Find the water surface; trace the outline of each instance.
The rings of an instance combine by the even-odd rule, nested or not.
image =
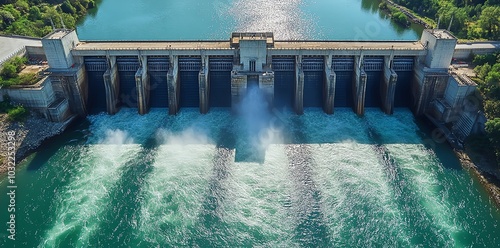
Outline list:
[[[230,37],[231,32],[259,31],[264,32],[274,32],[276,39],[315,39],[338,40],[418,40],[423,29],[419,26],[413,24],[409,29],[392,22],[389,17],[378,10],[379,0],[246,0],[191,0],[177,1],[155,0],[142,1],[124,0],[103,0],[87,17],[80,21],[77,30],[80,39],[85,40],[211,40],[216,39],[225,40]]]

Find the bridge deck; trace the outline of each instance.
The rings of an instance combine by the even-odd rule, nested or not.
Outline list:
[[[91,41],[87,42],[80,42],[72,51],[73,55],[78,56],[131,56],[141,54],[141,55],[152,56],[158,55],[163,56],[173,55],[190,56],[199,56],[201,52],[206,55],[225,55],[230,56],[234,55],[234,48],[231,48],[231,41],[148,41],[96,42]],[[394,51],[394,55],[417,56],[425,54],[426,51],[421,43],[414,41],[307,41],[275,41],[272,48],[269,48],[269,55],[329,55],[333,50],[335,55],[347,55],[351,56],[358,55],[360,50],[363,50],[365,55],[389,55]]]
[[[172,49],[187,50],[212,49],[231,49],[229,41],[168,41],[134,42],[127,41],[123,42],[82,42],[78,44],[74,50],[78,51],[101,50],[168,50]],[[276,41],[274,44],[274,49],[310,49],[314,50],[319,49],[350,50],[408,50],[424,50],[424,48],[420,42],[396,41],[379,42],[375,41],[364,42],[358,41]]]

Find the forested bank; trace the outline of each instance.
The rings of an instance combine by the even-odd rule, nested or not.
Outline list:
[[[478,87],[483,98],[483,110],[488,120],[486,124],[486,136],[474,136],[469,139],[471,146],[479,152],[487,154],[488,153],[494,152],[497,158],[497,161],[500,165],[500,82],[500,53],[495,54],[481,55],[476,56],[473,62],[477,65],[475,69],[477,76],[474,80],[478,83]]]
[[[434,20],[439,24],[438,28],[450,29],[459,39],[485,39],[496,40],[500,39],[500,0],[393,0],[395,3],[405,7],[424,17]],[[406,21],[404,17],[396,11],[396,20],[402,22]],[[383,8],[383,2],[381,6]]]
[[[95,0],[0,0],[0,34],[11,34],[38,37],[42,37],[48,34],[52,29],[52,24],[56,28],[61,28],[65,27],[71,29],[75,29],[77,20],[87,14],[87,10],[96,7]]]

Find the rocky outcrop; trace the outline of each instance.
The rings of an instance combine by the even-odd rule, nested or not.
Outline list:
[[[4,114],[0,114],[0,174],[7,172],[7,160],[6,156],[8,147],[7,144],[7,133],[10,131],[15,131],[16,153],[16,166],[23,159],[29,155],[30,153],[41,145],[43,141],[62,133],[74,118],[70,118],[68,121],[59,123],[51,122],[36,113],[31,113],[25,122],[19,122],[11,123],[6,120],[7,116]]]

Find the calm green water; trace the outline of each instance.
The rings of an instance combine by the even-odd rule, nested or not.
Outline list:
[[[186,40],[229,39],[231,32],[242,31],[273,31],[276,39],[318,39],[341,40],[418,40],[423,28],[413,24],[410,30],[393,23],[385,14],[378,11],[379,0],[251,0],[185,0],[181,1],[153,0],[144,1],[126,0],[103,0],[91,14],[78,25],[77,30],[80,40]]]

